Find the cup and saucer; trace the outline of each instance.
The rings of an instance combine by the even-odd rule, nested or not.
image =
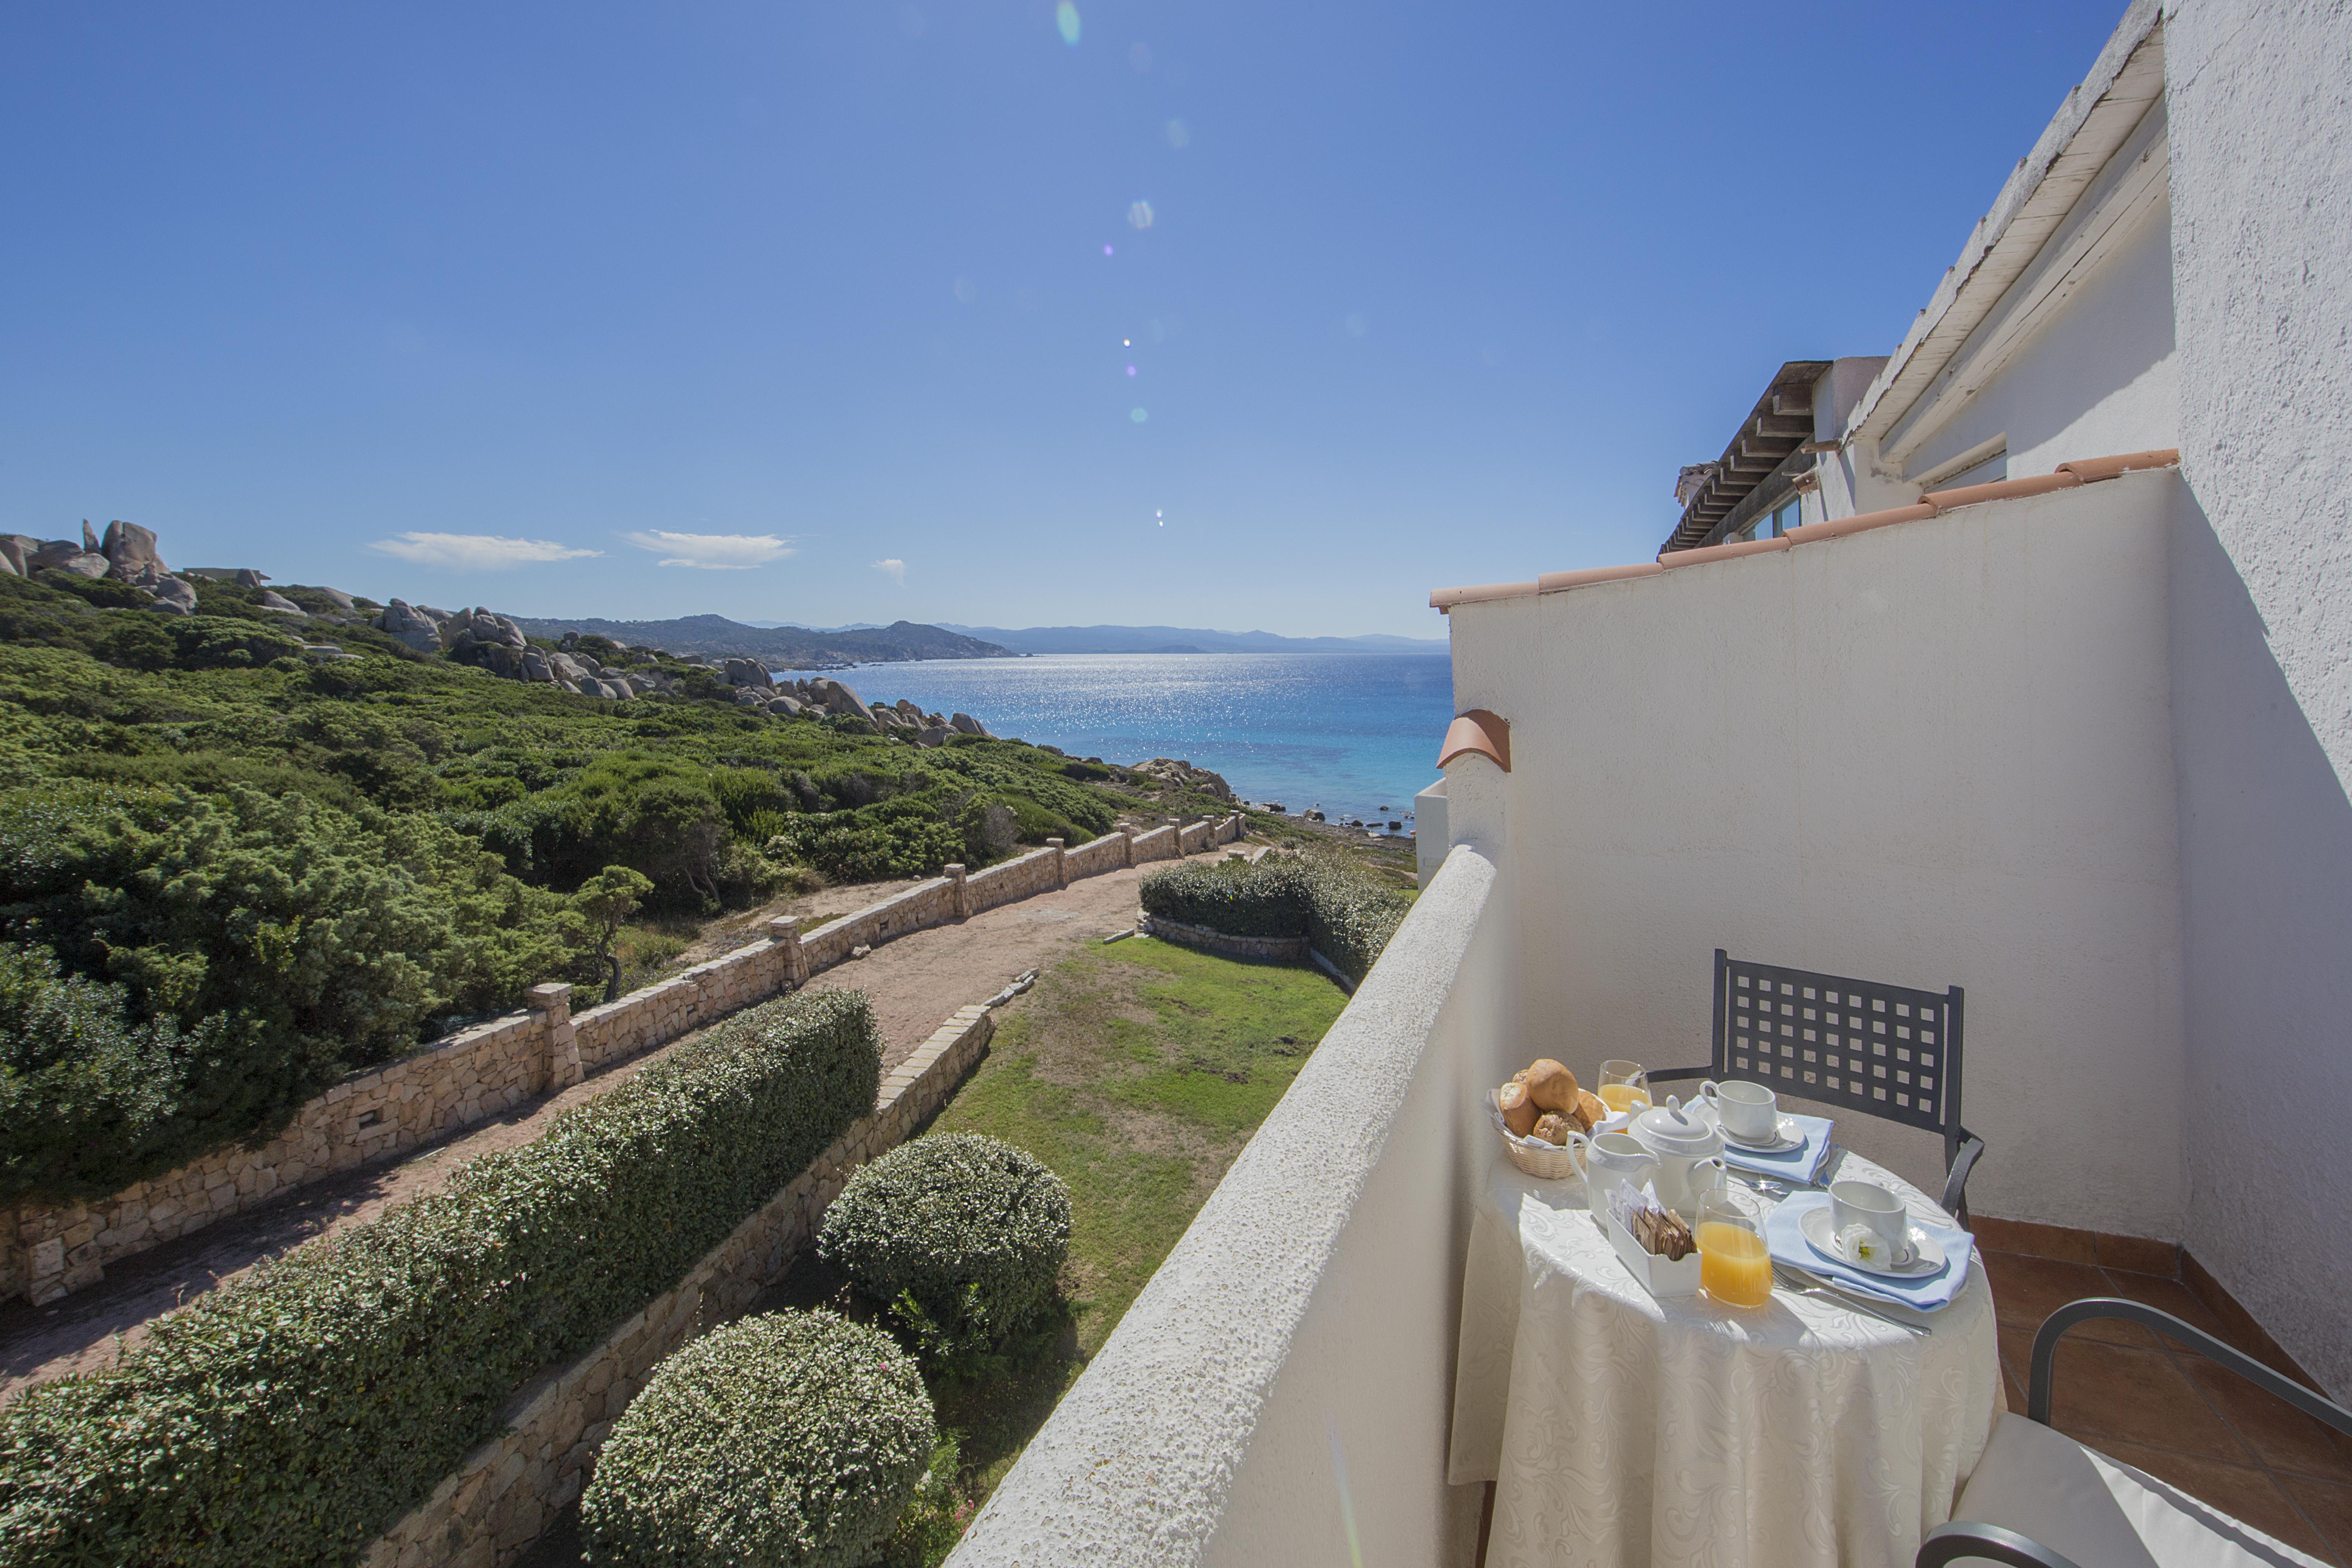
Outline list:
[[[1859,1180],[1832,1183],[1828,1205],[1811,1208],[1800,1217],[1799,1229],[1808,1245],[1826,1258],[1864,1272],[1892,1279],[1916,1279],[1935,1275],[1944,1268],[1948,1259],[1937,1241],[1911,1222],[1900,1198],[1886,1189]]]
[[[1739,1080],[1708,1080],[1703,1081],[1693,1103],[1706,1109],[1725,1143],[1750,1153],[1777,1153],[1793,1151],[1803,1146],[1804,1134],[1793,1117],[1779,1113],[1775,1091],[1764,1086]]]

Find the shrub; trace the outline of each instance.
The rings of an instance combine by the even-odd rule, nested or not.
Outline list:
[[[1330,852],[1246,862],[1190,862],[1156,871],[1142,879],[1139,903],[1152,916],[1240,936],[1307,939],[1314,950],[1354,981],[1363,980],[1411,905],[1409,897],[1382,884],[1353,862]]]
[[[585,1561],[620,1568],[863,1568],[913,1500],[939,1438],[932,1406],[914,1363],[887,1333],[827,1312],[792,1311],[752,1317],[721,1328],[665,1360],[615,1424],[580,1503]]]
[[[856,882],[934,874],[946,863],[966,858],[965,840],[954,827],[939,820],[935,808],[919,800],[892,800],[852,810],[795,815],[769,844],[769,857],[802,861],[835,882]]]
[[[169,1017],[135,1025],[125,1020],[123,988],[61,973],[47,949],[0,946],[0,1203],[35,1193],[58,1197],[98,1196],[186,1162],[216,1142],[215,1117],[205,1114],[269,1083],[268,1053],[223,1017],[209,1019],[184,1035]]]
[[[466,1164],[445,1189],[289,1255],[164,1317],[107,1371],[43,1386],[0,1411],[0,1563],[112,1564],[128,1562],[245,1568],[342,1561],[421,1498],[499,1426],[501,1407],[541,1368],[575,1356],[665,1289],[873,1105],[880,1056],[870,1005],[858,992],[814,992],[749,1010],[594,1100],[565,1113],[536,1142]]]
[[[827,1213],[820,1234],[819,1257],[848,1277],[864,1294],[887,1304],[927,1350],[950,1361],[1003,1347],[1049,1310],[1071,1237],[1068,1190],[1054,1173],[1017,1147],[983,1134],[960,1133],[923,1138],[891,1152],[854,1174]]]
[[[406,1054],[433,1018],[509,1005],[524,986],[567,968],[572,958],[562,902],[503,875],[497,862],[430,817],[363,810],[356,814],[235,784],[215,797],[166,789],[76,784],[0,793],[0,940],[49,949],[62,970],[122,987],[118,1004],[134,1018],[166,1017],[181,1031],[173,1128],[164,1141],[111,1144],[126,1160],[110,1165],[94,1147],[59,1194],[127,1184],[208,1146],[274,1133],[296,1107],[352,1068]],[[0,1157],[26,1172],[65,1168],[9,1144]]]

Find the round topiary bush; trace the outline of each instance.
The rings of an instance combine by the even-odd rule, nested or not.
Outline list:
[[[928,1137],[901,1146],[855,1173],[828,1211],[819,1238],[820,1258],[846,1275],[859,1291],[888,1305],[931,1352],[949,1358],[1000,1349],[1040,1320],[1052,1305],[1071,1233],[1067,1187],[1050,1170],[1017,1147],[983,1134],[960,1133]]]
[[[826,1312],[788,1311],[743,1319],[691,1343],[665,1361],[615,1423],[582,1498],[580,1520],[585,1559],[600,1568],[860,1568],[887,1537],[915,1493],[938,1439],[932,1405],[911,1358],[887,1333]]]

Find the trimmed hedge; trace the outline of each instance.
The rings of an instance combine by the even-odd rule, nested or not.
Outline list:
[[[109,1371],[38,1388],[0,1413],[0,1563],[305,1565],[342,1560],[386,1528],[499,1427],[501,1408],[541,1368],[575,1357],[660,1293],[874,1105],[880,1055],[870,1004],[860,992],[816,992],[751,1008],[600,1098],[562,1115],[534,1142],[467,1163],[444,1190],[290,1255],[169,1315]]]
[[[819,1239],[819,1258],[845,1274],[861,1292],[890,1306],[928,1351],[950,1360],[1002,1348],[1050,1310],[1069,1243],[1071,1220],[1067,1188],[1052,1171],[1013,1144],[976,1132],[924,1137],[890,1152],[855,1173],[825,1215]]]
[[[688,1345],[662,1363],[614,1426],[580,1502],[584,1559],[598,1568],[861,1568],[887,1537],[914,1496],[939,1437],[932,1406],[914,1362],[887,1333],[823,1311],[791,1311],[742,1319]]]
[[[1139,902],[1149,914],[1237,936],[1307,939],[1315,950],[1354,981],[1363,980],[1411,906],[1410,897],[1383,884],[1348,858],[1327,852],[1294,857],[1265,857],[1254,863],[1229,861],[1185,863],[1150,873],[1140,883]]]

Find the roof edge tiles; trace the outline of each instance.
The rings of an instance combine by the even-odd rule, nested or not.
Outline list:
[[[1802,525],[1777,538],[1663,553],[1657,562],[1542,574],[1534,582],[1433,590],[1430,605],[1445,612],[1461,604],[1529,596],[1654,575],[1680,567],[1782,551],[1800,544],[1834,539],[1899,523],[1929,519],[1958,508],[2037,496],[2115,479],[2127,472],[2178,467],[2180,453],[2175,447],[2065,462],[2049,475],[2003,480],[1928,493],[1917,504]]]
[[[1669,570],[1703,563],[1789,549],[1792,541],[1787,535],[1771,538],[1662,552],[1658,561],[1661,570]]]
[[[1510,772],[1509,727],[1507,721],[1490,710],[1478,709],[1466,711],[1454,719],[1444,738],[1437,765],[1441,769],[1459,757],[1474,753],[1486,756],[1507,773]]]

